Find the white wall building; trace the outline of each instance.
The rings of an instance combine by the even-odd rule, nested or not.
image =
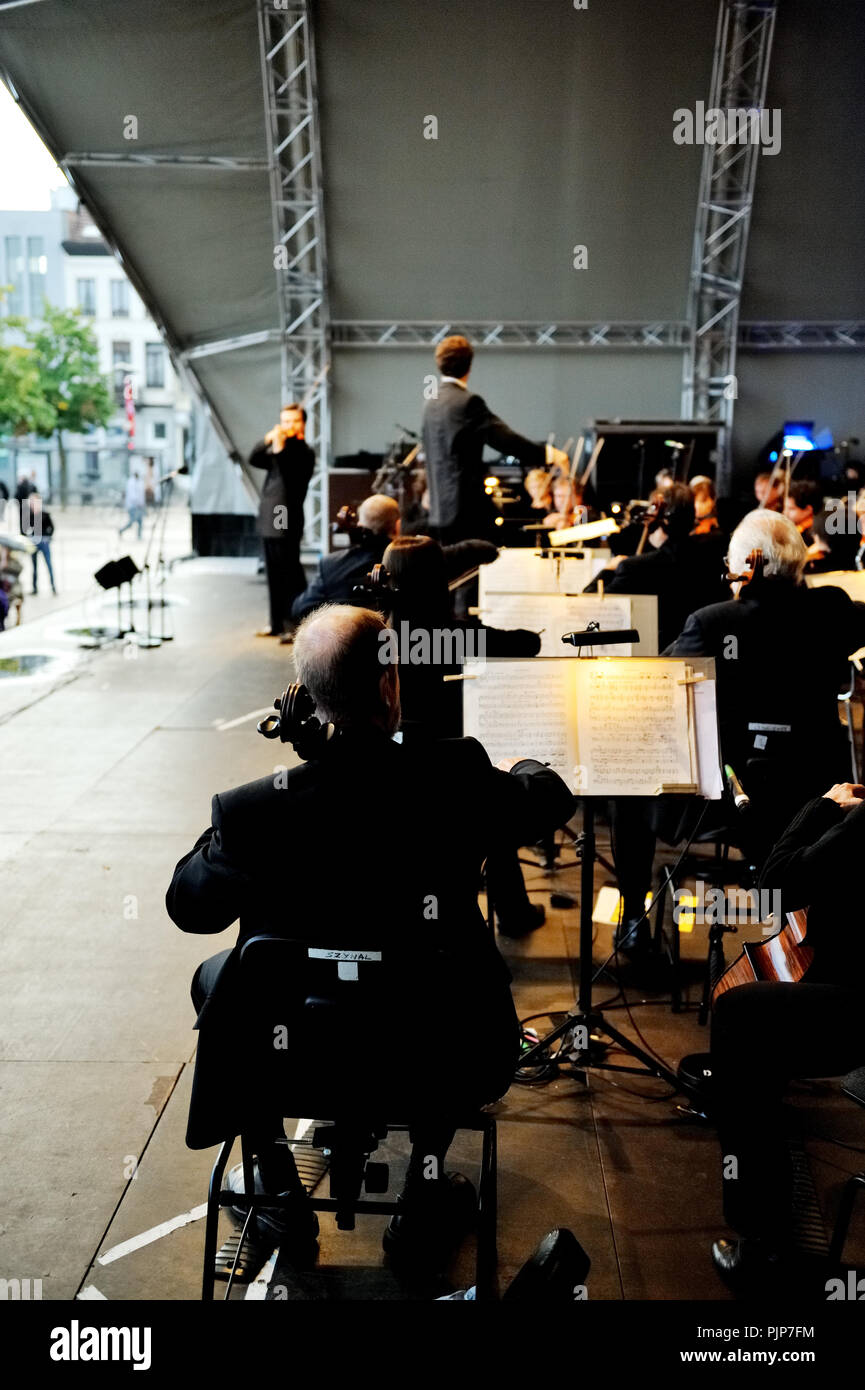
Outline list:
[[[157,478],[182,465],[190,418],[190,405],[157,328],[116,259],[70,188],[53,193],[51,213],[0,213],[0,283],[12,283],[15,289],[4,310],[37,319],[44,296],[66,308],[78,308],[92,327],[99,345],[100,369],[111,384],[118,410],[107,426],[86,436],[66,435],[69,498],[108,498],[122,492],[130,464],[152,457]],[[39,486],[45,491],[60,478],[55,445],[33,437],[16,441],[0,455],[0,478],[9,484],[13,475],[35,469]],[[131,375],[135,413],[134,447],[130,450],[122,392],[125,375]],[[41,256],[35,271],[28,272],[27,248]]]

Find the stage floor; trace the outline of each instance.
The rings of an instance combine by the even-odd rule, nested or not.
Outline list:
[[[290,650],[252,635],[265,616],[265,591],[250,562],[190,562],[177,565],[167,585],[176,640],[152,651],[111,646],[81,656],[50,615],[25,625],[0,652],[56,654],[60,663],[28,682],[0,680],[0,897],[3,941],[0,1167],[4,1190],[0,1277],[41,1279],[45,1299],[196,1299],[199,1295],[204,1203],[214,1152],[189,1152],[182,1142],[195,1041],[188,983],[199,960],[231,943],[232,933],[205,939],[185,936],[167,919],[162,899],[174,865],[208,823],[212,792],[273,771],[274,749],[255,735],[256,720],[293,675]],[[677,1300],[730,1297],[709,1263],[709,1242],[722,1231],[718,1153],[713,1130],[681,1115],[668,1087],[654,1079],[594,1072],[587,1086],[567,1077],[536,1087],[514,1086],[498,1108],[500,1279],[504,1286],[548,1229],[569,1226],[591,1256],[590,1300]],[[567,1009],[575,997],[576,911],[551,909],[549,891],[576,892],[578,872],[570,849],[557,873],[526,869],[529,892],[548,909],[546,925],[523,942],[504,942],[520,1015]],[[323,1217],[318,1268],[297,1281],[282,1268],[279,1277],[289,1297],[428,1298],[440,1290],[403,1287],[381,1263],[381,1217],[341,1234]],[[806,1145],[824,1217],[831,1222],[844,1176],[862,1166],[862,1156],[829,1140],[865,1146],[863,1113],[839,1095],[836,1082],[797,1087],[792,1108],[823,1137]],[[707,1045],[693,1008],[674,1016],[662,993],[652,1002],[646,980],[627,966],[622,977],[637,1023],[656,1050],[672,1062]],[[691,997],[698,996],[704,937],[700,930],[683,941]],[[452,1163],[472,1177],[478,1156],[474,1135],[459,1135]],[[471,1243],[456,1261],[449,1288],[471,1283]],[[848,1258],[865,1257],[865,1217],[859,1212]],[[600,926],[594,944],[598,963],[608,954],[611,929]],[[626,1033],[632,1026],[621,1007],[609,1015]],[[392,1146],[392,1176],[399,1174],[404,1149]],[[233,1296],[264,1298],[264,1283]],[[602,981],[600,1000],[616,992]],[[458,1021],[446,1038],[458,1041]]]

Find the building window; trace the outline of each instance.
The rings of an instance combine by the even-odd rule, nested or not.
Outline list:
[[[163,388],[165,384],[164,350],[161,343],[147,343],[146,348],[146,386],[150,388]]]
[[[111,311],[112,317],[129,317],[129,285],[127,281],[115,278],[111,283]]]
[[[78,307],[83,315],[93,317],[96,313],[96,283],[94,279],[77,279],[77,297]]]
[[[17,236],[7,236],[5,240],[5,279],[10,287],[5,299],[5,310],[10,315],[18,315],[24,313],[24,268],[22,246],[22,239]]]
[[[30,315],[35,318],[41,318],[44,312],[46,291],[47,259],[44,250],[44,241],[42,237],[27,237],[27,262]]]
[[[153,442],[164,442],[167,437],[167,430],[165,422],[155,422],[153,426]]]

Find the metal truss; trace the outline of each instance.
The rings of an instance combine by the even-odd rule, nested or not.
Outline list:
[[[307,545],[324,553],[328,547],[327,473],[330,459],[329,324],[315,52],[310,0],[289,0],[277,10],[266,0],[257,0],[274,239],[274,265],[278,289],[283,401],[301,401],[308,412],[307,439],[317,454],[317,466],[307,497],[305,534]]]
[[[121,167],[128,166],[191,169],[209,169],[225,171],[262,171],[269,167],[266,160],[202,155],[187,156],[149,153],[70,152],[63,155],[59,162],[64,167]]]
[[[333,347],[370,348],[387,348],[413,346],[434,346],[450,333],[463,333],[475,344],[486,347],[529,348],[545,347],[574,348],[682,348],[686,343],[687,325],[681,322],[626,323],[530,322],[484,321],[445,323],[439,321],[339,321],[332,324]]]
[[[739,349],[751,351],[768,350],[794,350],[813,349],[824,350],[865,349],[865,321],[824,322],[808,321],[791,321],[793,322],[741,323],[738,336]]]
[[[384,349],[434,346],[452,332],[463,332],[477,346],[496,348],[633,349],[689,349],[692,333],[685,321],[642,323],[609,323],[483,322],[400,321],[396,320],[332,321],[331,342],[335,348],[363,348]],[[800,321],[743,321],[738,324],[737,341],[739,351],[818,349],[822,350],[865,349],[865,321]],[[186,356],[201,356],[245,345],[245,340],[233,339],[192,349]],[[249,335],[249,341],[259,341],[264,335]]]
[[[724,142],[704,146],[692,258],[688,305],[689,344],[684,357],[681,418],[716,422],[720,425],[717,479],[722,491],[728,486],[731,472],[730,444],[736,391],[735,373],[739,309],[757,168],[762,148],[747,120],[735,124]],[[777,0],[721,0],[708,109],[749,113],[764,110]]]
[[[281,341],[282,335],[278,330],[260,330],[246,334],[218,340],[211,340],[187,349],[181,354],[181,359],[185,364],[206,357],[217,355],[267,343]]]

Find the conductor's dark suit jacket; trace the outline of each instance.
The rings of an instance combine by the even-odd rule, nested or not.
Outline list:
[[[425,1047],[430,1058],[458,1047],[465,1066],[430,1070],[448,1094],[459,1077],[473,1072],[486,1102],[507,1090],[517,1055],[517,1031],[507,972],[476,901],[482,864],[490,849],[530,843],[564,823],[575,811],[575,799],[554,771],[527,760],[507,774],[493,768],[482,746],[473,739],[444,741],[420,754],[405,748],[373,729],[337,735],[317,760],[214,796],[211,824],[177,866],[165,900],[172,920],[185,931],[213,935],[239,921],[238,946],[252,934],[277,934],[329,947],[379,943],[406,958],[406,982],[398,1004],[415,1009],[409,1037],[390,1037],[371,1047],[377,1033],[371,1025],[367,1046],[368,1065],[386,1069],[395,1049],[410,1050],[422,1068]],[[236,1070],[239,1032],[236,945],[197,1020],[200,1036],[187,1138],[190,1147],[205,1147],[238,1132],[246,1078]]]
[[[439,384],[438,397],[427,402],[423,416],[422,433],[430,500],[429,525],[437,531],[446,532],[450,538],[469,537],[488,538],[492,530],[495,513],[493,505],[484,490],[483,450],[485,445],[517,458],[526,466],[541,467],[545,464],[545,447],[517,434],[491,412],[482,397],[453,382],[444,381]]]
[[[851,778],[850,757],[836,697],[849,683],[849,656],[865,644],[865,605],[854,603],[842,589],[832,586],[813,588],[770,577],[745,588],[740,599],[712,605],[691,614],[682,631],[664,654],[675,656],[703,655],[715,657],[719,721],[723,759],[731,764],[766,822],[764,838],[771,844],[798,808],[833,784]]]

